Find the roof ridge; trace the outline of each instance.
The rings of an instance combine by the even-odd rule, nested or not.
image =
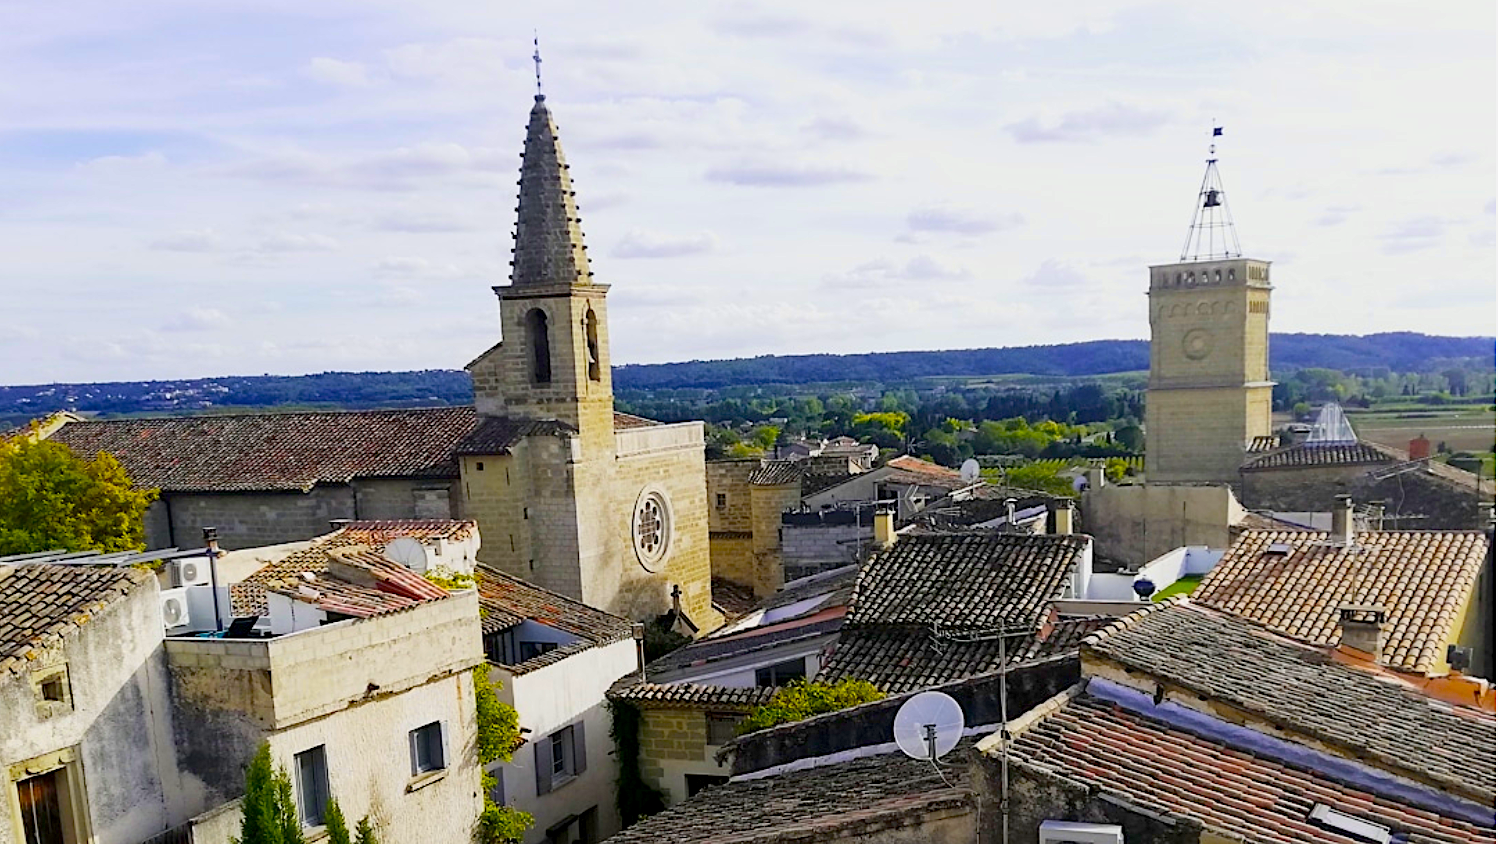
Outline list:
[[[172,415],[143,415],[102,419],[96,418],[85,418],[68,425],[113,424],[135,422],[161,422],[168,421],[199,422],[211,420],[269,417],[356,415],[388,414],[448,410],[475,410],[475,405],[439,405],[393,408],[347,408],[320,410],[291,410],[283,411],[272,408],[258,411]]]
[[[1149,614],[1165,607],[1192,603],[1187,595],[1176,595],[1161,601],[1149,603],[1139,609],[1118,618],[1118,620],[1084,637],[1080,644],[1081,648],[1092,648],[1110,636],[1130,629]]]
[[[513,582],[527,588],[542,592],[559,600],[623,622],[627,624],[632,624],[631,620],[538,585],[529,581],[501,571],[486,563],[475,562],[475,572],[481,570],[486,574],[493,575]]]

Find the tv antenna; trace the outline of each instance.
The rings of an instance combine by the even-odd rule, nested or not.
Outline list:
[[[896,743],[905,754],[913,758],[928,760],[934,764],[956,746],[962,735],[965,724],[961,707],[954,698],[942,692],[926,691],[915,695],[904,703],[896,713],[893,730]]]

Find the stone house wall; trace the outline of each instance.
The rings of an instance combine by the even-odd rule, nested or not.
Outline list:
[[[28,775],[22,762],[73,748],[84,786],[92,840],[98,844],[133,844],[185,821],[198,807],[201,791],[179,777],[172,753],[173,712],[169,702],[167,667],[162,647],[163,628],[155,579],[148,579],[111,607],[93,616],[58,646],[38,654],[32,665],[45,670],[65,665],[69,704],[38,703],[31,673],[0,674],[0,776],[0,844],[21,844],[15,781]]]
[[[728,762],[719,763],[715,758],[718,747],[707,744],[706,710],[641,706],[640,737],[640,769],[643,780],[667,795],[667,805],[674,805],[688,798],[686,779],[688,774],[721,777],[727,777],[732,773]],[[732,712],[733,708],[725,708],[717,711]]]

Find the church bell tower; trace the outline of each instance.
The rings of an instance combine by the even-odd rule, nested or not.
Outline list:
[[[1151,366],[1146,403],[1146,479],[1151,482],[1208,482],[1237,484],[1239,467],[1256,438],[1270,436],[1272,387],[1268,364],[1268,324],[1271,287],[1269,262],[1243,258],[1217,167],[1214,142],[1199,193],[1193,219],[1179,262],[1150,267]]]

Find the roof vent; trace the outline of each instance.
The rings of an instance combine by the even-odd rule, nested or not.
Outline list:
[[[1267,555],[1284,556],[1288,556],[1293,552],[1294,548],[1290,543],[1280,543],[1272,543],[1266,547],[1263,553]]]
[[[1317,803],[1308,815],[1308,820],[1323,827],[1362,841],[1373,842],[1377,844],[1388,844],[1392,837],[1390,828],[1364,820],[1336,810],[1325,804]]]

